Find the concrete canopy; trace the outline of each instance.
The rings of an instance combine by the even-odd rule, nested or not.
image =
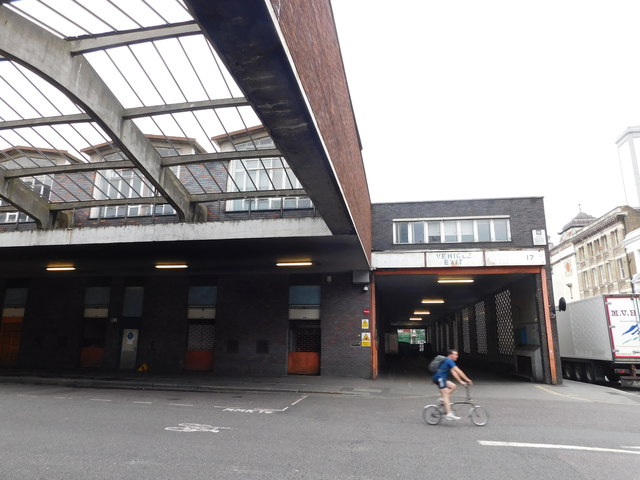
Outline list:
[[[91,2],[81,2],[80,7],[104,23],[99,28],[68,10],[59,15],[53,2],[0,2],[0,20],[4,26],[0,35],[0,57],[23,66],[47,81],[78,106],[77,112],[38,116],[19,114],[13,119],[0,114],[0,136],[5,131],[20,132],[45,127],[94,124],[104,131],[107,140],[113,143],[156,190],[157,202],[164,201],[173,205],[182,220],[190,220],[194,203],[211,201],[212,195],[200,197],[189,193],[167,167],[191,163],[180,155],[168,158],[160,156],[135,120],[143,118],[155,122],[159,117],[187,112],[210,110],[215,112],[247,106],[260,120],[277,145],[276,152],[284,157],[332,232],[336,234],[354,234],[356,229],[338,179],[325,149],[312,112],[296,79],[296,67],[288,57],[266,2],[262,0],[242,2],[225,1],[205,2],[194,0],[184,2],[191,15],[176,15],[175,21],[164,13],[158,24],[125,30],[106,14],[92,12]],[[227,83],[230,75],[238,85],[229,87],[232,98],[210,98],[194,101],[165,101],[163,105],[151,105],[147,102],[137,107],[123,104],[125,98],[87,56],[97,52],[102,53],[150,44],[169,39],[201,37],[203,33],[226,65],[221,74]],[[23,195],[3,198],[37,220],[40,227],[50,227],[46,209],[27,208]],[[13,172],[4,180],[9,183],[29,175],[56,174],[56,169],[45,171]],[[82,199],[76,198],[69,202],[69,209],[81,206]],[[46,138],[47,145],[32,145],[36,147],[56,147],[50,138]],[[235,96],[233,88],[248,94],[246,98]],[[52,12],[67,21],[54,23]],[[173,58],[162,58],[168,71]],[[121,71],[125,82],[133,82],[125,71]],[[209,159],[216,161],[216,152],[208,151]],[[150,71],[145,73],[151,82],[156,82]],[[37,103],[24,98],[34,110]],[[188,129],[183,124],[178,127],[183,133]],[[56,205],[56,211],[65,209],[64,205]],[[29,204],[42,203],[30,198]],[[178,1],[175,7],[185,9]],[[182,90],[189,90],[183,85],[177,85]],[[107,206],[110,199],[102,199]],[[291,194],[291,188],[282,194]],[[223,126],[225,133],[231,130]]]

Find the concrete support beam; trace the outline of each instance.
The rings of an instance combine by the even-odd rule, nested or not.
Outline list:
[[[73,114],[71,115],[63,115],[51,117],[45,117],[26,119],[7,121],[0,122],[0,130],[6,130],[18,128],[46,126],[63,124],[84,123],[92,121],[91,117],[86,114]]]
[[[177,211],[181,220],[190,220],[192,212],[187,190],[168,175],[162,173],[160,155],[131,119],[124,119],[124,109],[115,96],[83,56],[79,55],[73,56],[68,42],[59,38],[0,4],[0,54],[19,63],[53,84],[66,94],[98,123],[123,153],[135,163],[145,177],[149,180]]]
[[[149,116],[198,110],[221,108],[238,107],[250,105],[248,101],[243,97],[235,98],[219,99],[189,102],[152,106],[140,107],[125,109],[123,113],[123,117],[128,119]]]
[[[191,102],[184,102],[172,104],[131,108],[123,110],[123,118],[128,119],[189,111],[220,108],[224,108],[246,106],[250,104],[244,97],[236,98],[220,99]],[[5,121],[0,122],[0,130],[6,130],[18,128],[31,127],[90,122],[93,120],[91,116],[85,113],[75,114]]]
[[[70,47],[70,52],[75,55],[127,45],[147,42],[169,38],[176,37],[200,34],[200,29],[195,22],[184,22],[184,23],[133,30],[115,33],[110,33],[88,37],[83,37],[69,41]]]
[[[18,179],[5,179],[2,169],[0,172],[0,198],[9,202],[14,205],[16,209],[26,214],[35,220],[39,228],[48,228],[51,223],[51,219],[49,203]]]

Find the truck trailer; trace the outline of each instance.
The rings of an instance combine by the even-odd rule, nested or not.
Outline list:
[[[640,294],[627,294],[625,295],[603,295],[565,304],[567,309],[563,310],[564,300],[560,300],[560,309],[556,311],[556,318],[563,378],[587,382],[607,381],[616,384],[620,382],[623,387],[640,387],[640,327],[639,306]]]

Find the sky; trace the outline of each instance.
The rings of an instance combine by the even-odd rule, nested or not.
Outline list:
[[[557,242],[558,233],[580,210],[597,217],[625,203],[616,142],[628,127],[640,125],[640,2],[636,0],[481,0],[331,0],[356,119],[363,146],[363,156],[372,202],[382,202],[544,196],[548,235]]]

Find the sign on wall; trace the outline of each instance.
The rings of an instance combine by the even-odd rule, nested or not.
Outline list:
[[[531,250],[489,251],[485,252],[486,266],[500,266],[523,265],[546,265],[545,251],[542,248],[537,250]]]
[[[362,333],[361,336],[361,346],[364,347],[370,347],[371,345],[371,334],[367,332],[368,333]]]
[[[427,267],[460,267],[483,266],[484,264],[483,251],[444,251],[442,252],[430,252],[426,253],[426,259]]]

